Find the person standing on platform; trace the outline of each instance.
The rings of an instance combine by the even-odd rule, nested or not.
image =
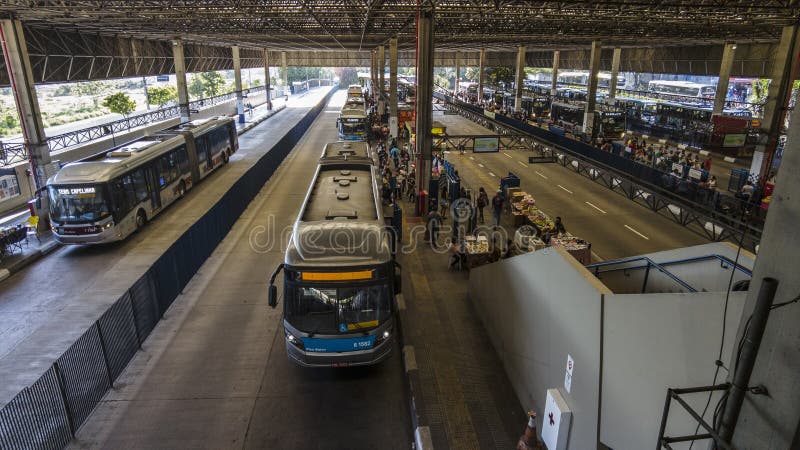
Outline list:
[[[492,205],[494,220],[494,226],[496,227],[500,225],[500,219],[502,211],[503,205],[502,190],[498,190],[492,199]]]
[[[488,196],[483,187],[480,187],[478,196],[476,202],[477,209],[479,214],[478,218],[481,224],[485,223],[484,222],[484,208],[488,205],[489,201]]]
[[[428,214],[426,218],[427,230],[426,235],[430,242],[432,247],[437,248],[438,246],[438,236],[440,225],[442,220],[441,216],[436,209],[432,209]]]

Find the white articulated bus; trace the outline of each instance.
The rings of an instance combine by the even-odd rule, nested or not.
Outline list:
[[[47,186],[50,204],[50,219],[56,241],[67,244],[95,244],[121,240],[142,227],[152,218],[188,191],[197,182],[225,163],[238,148],[237,134],[234,119],[222,117],[189,122],[119,146],[111,150],[67,165],[47,181]]]

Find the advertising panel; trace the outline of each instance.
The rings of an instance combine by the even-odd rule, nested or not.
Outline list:
[[[499,137],[474,137],[473,152],[476,153],[480,153],[499,152]]]

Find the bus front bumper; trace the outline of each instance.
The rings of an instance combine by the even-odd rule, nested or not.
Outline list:
[[[118,230],[112,227],[99,233],[89,234],[60,234],[58,231],[58,227],[53,229],[53,235],[56,241],[62,244],[100,244],[122,240],[122,237]]]
[[[286,343],[287,354],[289,359],[301,366],[306,367],[331,367],[364,366],[378,364],[387,358],[391,353],[395,337],[392,335],[388,338],[381,342],[375,347],[371,349],[348,352],[309,352],[302,350],[287,341]]]

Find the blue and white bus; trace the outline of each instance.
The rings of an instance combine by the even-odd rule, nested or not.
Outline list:
[[[333,160],[320,163],[295,223],[284,261],[271,276],[268,295],[270,307],[277,306],[278,292],[275,282],[279,273],[283,270],[283,323],[287,356],[298,365],[309,367],[338,367],[376,364],[388,357],[392,350],[395,334],[396,294],[400,294],[401,278],[391,251],[391,234],[385,227],[380,200],[380,193],[371,161],[363,160]]]
[[[340,140],[358,140],[356,141],[366,140],[367,134],[367,118],[365,106],[362,99],[362,102],[354,101],[348,101],[342,108],[339,116],[337,120],[337,124],[338,136]]]

